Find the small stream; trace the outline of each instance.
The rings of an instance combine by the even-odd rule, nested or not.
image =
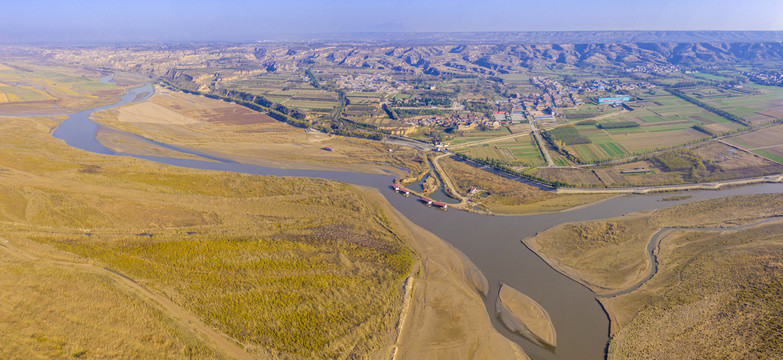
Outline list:
[[[615,217],[631,212],[661,208],[692,201],[738,194],[775,193],[783,191],[783,184],[763,184],[717,191],[705,191],[689,192],[692,198],[664,203],[657,201],[672,194],[642,195],[626,195],[568,212],[522,216],[489,216],[460,211],[437,211],[422,205],[415,197],[406,198],[389,190],[393,176],[333,171],[277,169],[245,164],[138,137],[135,138],[169,149],[201,157],[205,160],[182,159],[124,154],[117,153],[99,143],[95,137],[99,125],[88,119],[93,112],[146,99],[152,95],[152,87],[148,84],[127,92],[118,104],[96,108],[70,115],[52,134],[73,147],[100,154],[135,157],[161,163],[190,168],[236,172],[262,175],[311,177],[328,179],[377,188],[390,204],[415,223],[432,232],[464,253],[484,273],[491,287],[485,301],[487,312],[495,328],[502,334],[517,343],[534,359],[604,359],[609,337],[609,320],[593,292],[553,269],[534,253],[521,244],[520,240],[562,223]],[[546,349],[506,329],[495,316],[497,296],[501,282],[507,284],[532,298],[548,311],[557,332],[558,346],[554,349]],[[436,200],[454,202],[443,193],[441,180],[441,191],[431,196]]]

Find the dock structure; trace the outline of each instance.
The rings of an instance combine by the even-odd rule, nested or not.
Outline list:
[[[437,207],[442,208],[440,209],[446,210],[448,206],[448,204],[441,202],[433,201],[431,205]]]
[[[402,194],[406,196],[410,195],[411,191],[405,188],[400,186],[395,183],[393,183],[392,186],[393,190],[398,193]]]
[[[434,206],[445,210],[448,208],[448,204],[441,202],[435,201],[429,198],[425,197],[421,197],[419,200],[423,203],[429,206]]]

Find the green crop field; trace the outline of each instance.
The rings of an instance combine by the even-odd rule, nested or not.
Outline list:
[[[514,161],[514,156],[506,149],[501,149],[491,144],[484,144],[480,145],[471,147],[464,149],[459,150],[458,152],[463,153],[474,158],[483,159],[487,158],[505,161]]]
[[[710,90],[705,90],[704,87],[689,89],[687,91],[691,96],[695,92],[703,92],[710,91],[714,93],[720,93],[724,96],[718,97],[703,97],[701,100],[708,104],[730,113],[741,117],[755,124],[763,123],[781,118],[783,118],[783,88],[757,85],[746,85],[742,88],[727,90],[714,88]]]
[[[751,151],[754,153],[767,158],[769,159],[777,162],[783,164],[783,149],[777,151],[777,154],[767,150],[757,150]]]
[[[689,75],[693,76],[692,77],[700,79],[719,81],[723,81],[730,80],[729,78],[722,76],[706,73],[694,73]]]
[[[524,164],[528,166],[539,166],[546,165],[538,147],[530,136],[522,136],[510,140],[494,143],[495,146],[500,149],[508,149],[514,158],[514,162]]]
[[[461,137],[456,137],[448,142],[452,145],[468,144],[466,143],[468,143],[486,140],[490,138],[491,137],[485,136],[459,136]]]

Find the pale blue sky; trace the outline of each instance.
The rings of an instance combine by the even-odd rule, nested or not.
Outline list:
[[[273,38],[280,34],[294,34],[359,32],[540,31],[591,30],[783,30],[783,0],[659,0],[655,1],[571,0],[449,0],[408,0],[366,1],[344,0],[291,0],[269,1],[229,0],[224,1],[182,0],[127,0],[123,1],[107,0],[16,0],[2,2],[0,9],[0,43],[30,42],[181,41],[249,41]]]

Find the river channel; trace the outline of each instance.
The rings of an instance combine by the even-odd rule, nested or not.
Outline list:
[[[675,202],[659,200],[672,194],[642,195],[626,195],[567,212],[521,216],[490,216],[454,210],[442,211],[425,206],[414,197],[407,198],[394,193],[389,187],[393,179],[392,175],[374,175],[348,172],[277,169],[239,163],[165,144],[151,142],[170,149],[203,157],[204,161],[120,154],[100,144],[95,138],[99,125],[88,119],[93,112],[146,99],[154,93],[150,84],[128,91],[119,103],[72,114],[54,131],[53,135],[71,146],[95,153],[134,157],[182,167],[237,172],[262,175],[309,177],[321,178],[377,188],[394,207],[412,221],[435,234],[461,251],[483,272],[490,284],[490,291],[485,300],[486,308],[495,328],[504,335],[517,343],[534,359],[605,359],[609,333],[609,320],[592,291],[554,270],[534,253],[521,244],[521,240],[561,223],[614,217],[631,212],[667,207],[679,203],[738,194],[748,194],[782,192],[783,184],[763,184],[717,191],[688,192],[694,197]],[[503,282],[534,299],[549,312],[557,333],[557,348],[553,350],[544,348],[507,330],[496,317],[495,306],[499,288]]]

